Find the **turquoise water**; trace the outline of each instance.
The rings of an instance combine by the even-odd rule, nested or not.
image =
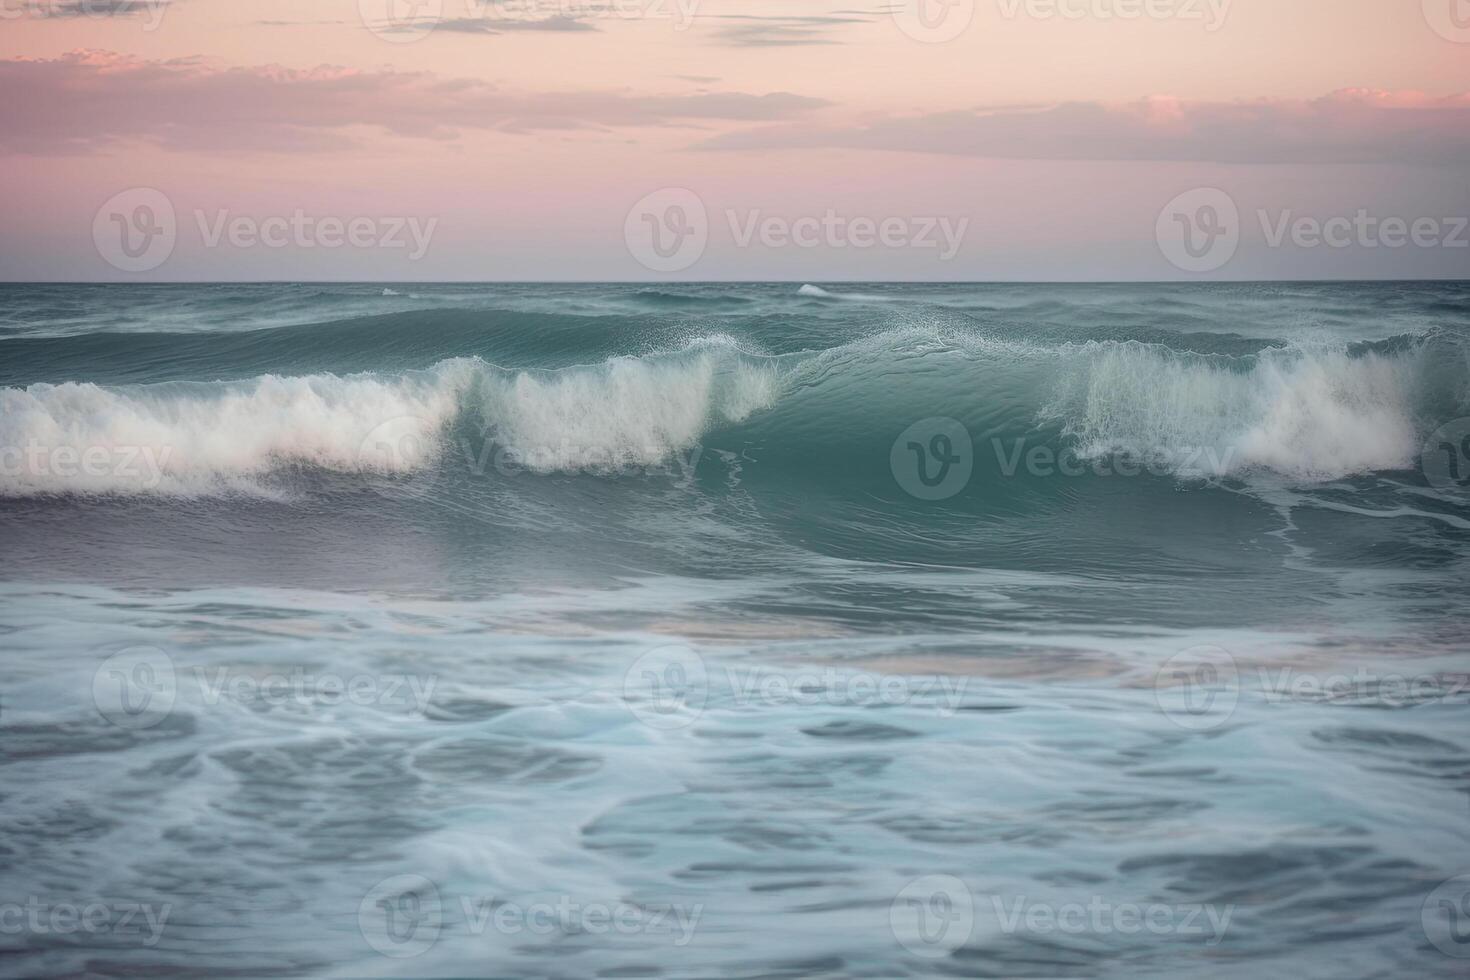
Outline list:
[[[1470,941],[1470,664],[1465,606],[1470,535],[1470,286],[1454,283],[1169,285],[0,285],[0,861],[0,973],[16,975],[721,977],[1463,975]]]

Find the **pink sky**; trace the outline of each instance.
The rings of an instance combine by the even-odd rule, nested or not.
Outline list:
[[[1470,0],[947,0],[880,3],[708,0],[289,0],[0,0],[0,177],[8,191],[0,271],[4,279],[1107,279],[1467,276],[1470,248],[1457,246],[1456,220],[1470,214]],[[355,243],[334,247],[210,237],[224,222],[293,217],[433,227],[421,250]],[[1170,203],[1201,187],[1226,194],[1240,244],[1219,268],[1188,269],[1159,240]],[[167,258],[137,273],[108,259],[106,204],[131,222],[138,188],[158,190],[173,211]],[[664,208],[663,188],[692,194],[701,211],[698,255],[650,265],[632,235],[644,206]],[[1301,221],[1356,223],[1338,246],[1287,233]],[[837,236],[797,245],[778,231],[826,220]],[[964,229],[953,249],[921,245],[922,229]],[[1379,234],[1387,220],[1424,233],[1396,246]],[[861,222],[894,228],[894,240],[872,243]],[[390,3],[418,19],[390,23]]]

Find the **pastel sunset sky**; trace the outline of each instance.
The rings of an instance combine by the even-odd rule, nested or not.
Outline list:
[[[936,280],[1421,277],[1470,276],[1470,232],[1453,228],[1470,210],[1470,0],[726,0],[0,0],[0,175],[7,205],[0,235],[0,278],[11,280],[456,280],[631,279]],[[300,213],[314,220],[401,219],[433,231],[424,248],[239,243],[210,233],[239,216],[256,223]],[[94,235],[101,207],[137,187],[159,191],[173,209],[175,243],[166,262],[138,273],[109,264]],[[1237,210],[1238,249],[1221,269],[1190,271],[1159,240],[1171,202],[1200,188],[1224,193]],[[637,207],[692,199],[677,220],[701,223],[698,259],[654,269],[639,255]],[[1299,220],[1358,219],[1337,245],[1281,233]],[[779,233],[804,218],[829,228],[797,244]],[[891,226],[891,240],[874,242],[853,220]],[[1394,246],[1389,218],[1423,233]]]

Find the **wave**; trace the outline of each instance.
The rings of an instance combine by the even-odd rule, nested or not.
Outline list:
[[[1176,468],[1183,475],[1239,475],[1266,470],[1298,481],[1319,482],[1367,472],[1412,469],[1429,421],[1440,422],[1464,410],[1470,366],[1463,350],[1436,343],[1387,343],[1353,353],[1344,348],[1272,347],[1248,358],[1185,354],[1133,342],[1086,345],[1069,351],[1072,362],[1043,414],[1062,423],[1063,434],[1075,440],[1079,454],[1090,459],[1123,452],[1193,457]],[[1446,372],[1441,358],[1459,355],[1459,369]]]
[[[847,293],[834,292],[811,284],[804,284],[797,290],[797,295],[812,298],[836,301],[876,302],[893,302],[893,298],[873,294]]]
[[[746,426],[733,436],[779,446],[790,460],[815,458],[858,439],[889,439],[924,415],[962,419],[975,439],[1043,435],[1088,458],[1124,453],[1162,458],[1177,476],[1245,476],[1262,471],[1309,484],[1361,473],[1412,468],[1428,429],[1466,412],[1470,365],[1463,342],[1435,336],[1356,347],[1272,347],[1247,356],[1195,353],[1131,341],[1044,347],[968,334],[906,328],[863,338],[829,350],[767,357],[720,335],[699,338],[675,349],[570,367],[510,370],[473,356],[444,358],[427,370],[355,374],[263,375],[244,380],[111,386],[76,381],[0,390],[0,495],[14,497],[67,493],[200,494],[266,490],[270,476],[305,467],[340,473],[403,475],[436,465],[454,425],[469,422],[489,433],[505,458],[536,472],[617,473],[623,466],[659,464],[734,425]],[[1019,392],[1014,405],[996,408],[1006,392]],[[848,467],[824,470],[839,479]]]
[[[452,423],[468,415],[488,428],[509,459],[535,472],[613,470],[628,464],[651,464],[692,446],[712,423],[737,421],[772,402],[776,388],[774,370],[719,338],[708,338],[667,356],[613,358],[599,365],[548,371],[507,371],[473,357],[448,359],[428,370],[392,376],[354,375],[263,376],[245,382],[179,383],[105,388],[88,382],[0,389],[0,495],[16,497],[63,493],[154,493],[188,495],[268,490],[255,480],[285,468],[306,466],[343,473],[406,474],[435,464]]]

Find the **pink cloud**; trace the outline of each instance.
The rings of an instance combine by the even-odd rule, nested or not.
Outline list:
[[[16,153],[85,153],[120,141],[138,141],[187,150],[334,150],[354,145],[347,127],[370,126],[404,138],[451,139],[467,128],[516,132],[612,127],[697,125],[709,121],[771,122],[793,117],[826,103],[792,94],[701,93],[678,95],[640,95],[619,91],[533,92],[505,90],[483,81],[442,77],[428,73],[322,67],[300,71],[277,66],[223,67],[198,59],[146,60],[104,51],[76,51],[55,59],[21,58],[0,61],[0,148]]]
[[[1422,93],[1345,89],[1314,100],[1265,99],[1235,102],[1196,102],[1160,97],[1123,104],[1072,102],[1049,106],[958,111],[888,119],[853,127],[771,126],[720,135],[700,144],[701,148],[729,150],[834,147],[1019,159],[1193,161],[1231,163],[1399,163],[1470,164],[1470,93],[1435,98]]]

